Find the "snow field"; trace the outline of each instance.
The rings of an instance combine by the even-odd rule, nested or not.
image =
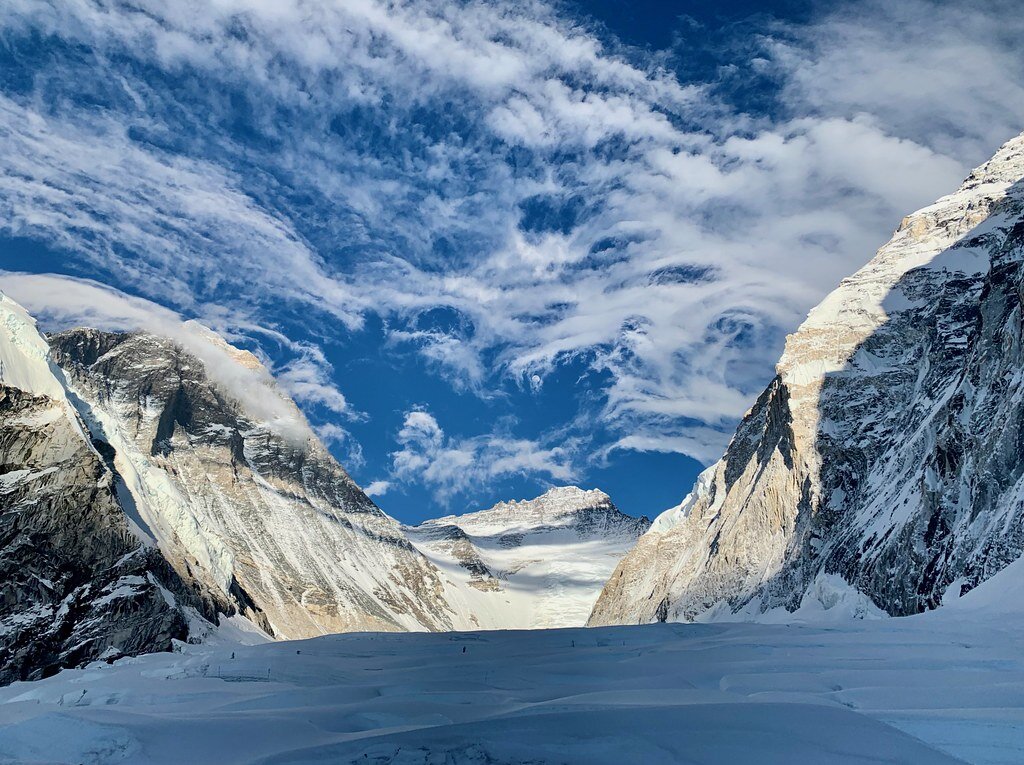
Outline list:
[[[245,647],[229,643],[187,648],[188,653],[152,655],[63,672],[50,679],[0,688],[0,761],[88,763],[406,763],[786,763],[1021,763],[1024,756],[1024,619],[971,608],[967,597],[952,607],[918,617],[830,623],[828,627],[794,624],[674,624],[611,628],[469,633],[351,634]]]

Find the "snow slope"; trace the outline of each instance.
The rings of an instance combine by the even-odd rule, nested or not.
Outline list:
[[[350,634],[248,647],[191,647],[188,654],[157,654],[67,671],[49,679],[0,689],[0,760],[8,762],[216,764],[413,763],[655,764],[890,763],[1007,765],[1024,761],[1024,621],[982,607],[970,621],[953,617],[953,608],[907,618],[840,622],[827,628],[755,624],[673,624],[612,628],[446,634]]]
[[[1024,546],[1024,336],[1021,300],[1024,288],[1024,134],[1008,142],[990,161],[973,172],[956,192],[907,217],[873,259],[826,298],[788,340],[776,377],[744,418],[722,459],[703,473],[683,503],[663,514],[612,574],[590,618],[594,625],[744,616],[750,618],[779,609],[795,611],[823,584],[847,591],[847,601],[901,616],[929,609],[978,585],[1020,556]]]
[[[48,345],[37,329],[35,320],[17,303],[7,296],[0,293],[0,369],[0,384],[50,398],[61,403],[66,401],[65,391],[57,378],[58,371],[51,358]]]
[[[446,575],[449,599],[455,610],[465,615],[468,628],[513,629],[584,626],[605,581],[620,559],[650,524],[646,518],[635,519],[620,512],[602,491],[559,486],[532,500],[503,502],[487,510],[430,520],[405,530],[412,543]]]

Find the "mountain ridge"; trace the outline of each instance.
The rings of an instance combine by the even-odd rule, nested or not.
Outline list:
[[[478,628],[534,628],[583,626],[613,566],[651,522],[646,517],[634,518],[619,511],[605,492],[568,486],[553,488],[533,499],[501,502],[485,510],[428,520],[406,530],[414,545],[446,573],[457,589],[450,597],[470,613]]]
[[[442,630],[523,626],[505,601],[475,602],[479,584],[496,593],[508,590],[510,572],[492,563],[478,565],[479,581],[461,576],[467,568],[438,566],[409,539],[414,534],[378,509],[320,442],[296,405],[280,391],[258,358],[195,322],[186,322],[166,336],[143,331],[109,332],[80,326],[43,337],[31,316],[4,294],[0,300],[0,404],[7,414],[0,428],[0,571],[7,572],[0,618],[0,682],[36,676],[101,658],[172,649],[177,642],[207,641],[227,632],[250,639],[297,638],[355,630]],[[561,546],[533,557],[554,563],[611,533],[617,548],[601,547],[603,574],[586,582],[591,602],[614,563],[648,521],[624,517],[603,492],[561,486],[534,500],[502,503],[478,515],[510,550],[528,539],[559,537]],[[461,534],[470,552],[479,541],[457,528],[473,520],[465,516],[429,521],[415,541]],[[539,598],[544,589],[517,589],[516,605]],[[578,627],[589,612],[590,603],[568,621]],[[554,571],[546,571],[548,585],[561,586]]]

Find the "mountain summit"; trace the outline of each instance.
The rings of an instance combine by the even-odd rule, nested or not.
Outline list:
[[[283,394],[258,359],[195,322],[185,322],[171,338],[143,332],[107,332],[81,327],[43,338],[29,314],[5,295],[0,298],[0,484],[0,683],[37,677],[100,658],[171,649],[175,641],[199,642],[224,631],[246,639],[295,639],[337,632],[471,629],[583,624],[608,574],[649,523],[620,513],[603,492],[559,487],[532,501],[502,503],[487,511],[432,521],[408,530],[378,509],[322,445],[295,404]]]
[[[110,333],[80,328],[51,336],[50,345],[93,437],[111,452],[112,467],[122,479],[145,541],[157,546],[178,572],[189,572],[211,590],[221,593],[271,636],[291,639],[352,630],[446,629],[453,626],[437,570],[411,547],[397,524],[374,505],[320,443],[295,405],[278,390],[267,372],[251,354],[233,348],[204,328],[190,335],[205,361],[176,341],[146,333]]]
[[[619,560],[651,523],[647,518],[635,518],[621,513],[604,492],[571,486],[555,488],[532,500],[501,502],[487,510],[430,520],[406,530],[414,545],[445,573],[454,586],[450,599],[461,604],[475,625],[484,628],[531,628],[583,626],[605,581]]]

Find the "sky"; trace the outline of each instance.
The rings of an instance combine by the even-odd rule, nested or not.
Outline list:
[[[1013,0],[707,3],[606,0],[443,2],[432,0],[6,0],[0,20],[0,287],[35,313],[46,330],[84,323],[107,328],[160,327],[194,317],[261,357],[345,467],[385,511],[405,522],[477,509],[568,483],[605,490],[626,513],[653,516],[684,498],[698,472],[720,456],[739,418],[771,377],[786,336],[838,281],[868,260],[906,214],[955,189],[966,173],[1024,127],[1024,18]]]

